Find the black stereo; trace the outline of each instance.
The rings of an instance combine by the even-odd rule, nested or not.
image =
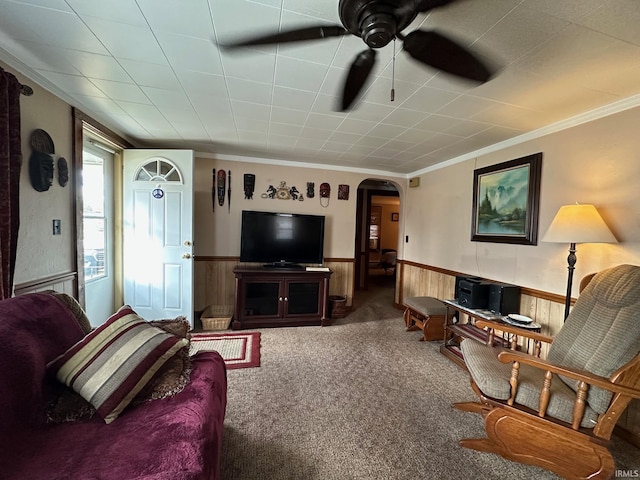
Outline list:
[[[520,287],[515,285],[496,283],[491,283],[489,289],[488,309],[501,315],[507,315],[513,313],[519,313],[520,309]]]
[[[457,300],[461,306],[472,309],[484,309],[488,308],[490,283],[473,279],[467,279],[459,281],[459,290]]]
[[[459,299],[460,289],[460,282],[465,281],[475,281],[479,282],[482,281],[482,278],[474,276],[457,275],[455,278],[455,284],[454,297],[455,299]]]

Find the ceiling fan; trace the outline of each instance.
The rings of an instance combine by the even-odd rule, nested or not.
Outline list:
[[[470,51],[447,37],[435,31],[416,30],[406,35],[400,33],[414,20],[417,15],[451,3],[456,0],[339,0],[339,14],[342,25],[320,25],[285,31],[220,45],[225,49],[314,40],[351,34],[360,37],[369,47],[358,54],[353,62],[347,75],[342,94],[341,108],[343,112],[349,109],[366,83],[375,63],[376,50],[383,47],[396,38],[403,42],[403,49],[412,57],[422,63],[453,75],[483,83],[491,78],[493,72]]]

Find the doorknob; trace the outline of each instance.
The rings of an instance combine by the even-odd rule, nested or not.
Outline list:
[[[185,246],[191,246],[193,245],[191,241],[187,240],[184,243]]]
[[[186,253],[182,255],[183,260],[184,259],[188,259],[192,257],[193,256],[189,253]]]

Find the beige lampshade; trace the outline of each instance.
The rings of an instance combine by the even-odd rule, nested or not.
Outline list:
[[[560,208],[548,229],[542,238],[542,242],[571,243],[617,243],[616,239],[594,206],[587,204],[577,204],[575,205],[565,205]]]

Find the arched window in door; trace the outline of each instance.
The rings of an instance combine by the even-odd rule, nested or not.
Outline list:
[[[182,184],[183,182],[182,176],[178,168],[168,159],[160,157],[151,158],[151,159],[137,169],[134,178],[136,182],[174,182]]]

